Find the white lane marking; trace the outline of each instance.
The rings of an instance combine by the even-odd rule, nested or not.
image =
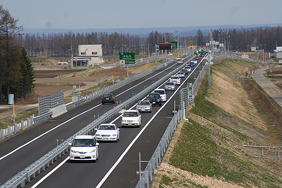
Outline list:
[[[40,135],[33,139],[22,145],[5,155],[0,158],[0,161],[16,152],[17,151],[28,145],[33,142],[47,134],[56,129],[67,123],[76,118],[96,108],[102,104],[100,104],[83,112],[64,122],[55,127]],[[138,84],[137,84],[126,90],[117,95],[118,96],[137,86],[146,81],[154,77],[170,68],[174,66],[174,64],[172,65],[166,69],[154,75],[143,81]]]
[[[100,104],[83,112],[75,116],[64,122],[49,130],[33,139],[19,147],[7,154],[0,158],[0,161],[10,155],[14,153],[20,149],[24,147],[38,139],[54,130],[71,121],[79,116],[80,116],[100,106],[102,104]]]
[[[68,157],[63,161],[51,171],[42,178],[35,184],[30,188],[35,188],[36,187],[40,184],[51,175],[64,164],[66,163],[66,161],[70,158]]]
[[[199,65],[187,76],[187,77],[183,82],[177,89],[169,99],[162,106],[147,123],[134,139],[126,149],[115,163],[111,168],[106,174],[96,187],[97,188],[101,187],[102,185],[110,175],[112,172],[120,162],[127,153],[132,146],[145,130],[156,116],[165,106],[172,98],[177,92],[181,87],[188,79]],[[68,156],[66,159],[59,164],[56,168],[51,171],[37,182],[36,184],[31,187],[34,188],[38,186],[40,184],[65,163],[69,158]],[[131,109],[137,105],[135,104],[129,109]],[[115,120],[111,122],[111,123],[115,122],[118,118],[115,119]],[[165,83],[161,84],[162,85]]]

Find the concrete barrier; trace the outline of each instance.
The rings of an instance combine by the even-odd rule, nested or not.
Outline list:
[[[51,112],[53,112],[52,118],[54,118],[63,114],[67,112],[66,105],[67,104],[62,104],[64,105],[61,105],[57,107],[50,109]]]

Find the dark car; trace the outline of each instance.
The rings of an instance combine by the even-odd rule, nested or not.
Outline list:
[[[150,93],[147,99],[148,100],[149,100],[151,104],[159,104],[160,107],[162,104],[162,99],[159,93]]]
[[[102,104],[107,103],[111,103],[115,104],[115,98],[113,94],[111,93],[106,93],[108,94],[103,94],[102,98],[102,102],[101,100]]]
[[[194,62],[190,62],[189,66],[192,67],[196,66],[195,65],[195,63]]]
[[[183,74],[188,74],[189,72],[189,70],[184,68],[184,69],[181,70],[181,72],[185,73]]]

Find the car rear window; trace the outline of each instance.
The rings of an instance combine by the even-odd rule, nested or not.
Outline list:
[[[138,117],[138,113],[136,112],[125,112],[123,116],[126,117]]]
[[[101,125],[100,127],[99,125],[99,130],[115,130],[115,127],[112,125]]]
[[[142,105],[148,105],[151,104],[147,101],[140,101],[139,104]]]
[[[112,97],[112,94],[104,94],[104,97]]]
[[[166,85],[174,85],[174,83],[168,82],[170,83],[166,83]]]
[[[161,94],[165,94],[164,90],[155,90],[155,92]]]

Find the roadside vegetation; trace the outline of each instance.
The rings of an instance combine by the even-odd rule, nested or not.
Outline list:
[[[212,87],[208,89],[207,74],[202,83],[195,98],[195,106],[191,108],[187,114],[189,122],[184,123],[179,136],[168,161],[164,161],[156,177],[161,176],[159,184],[157,184],[153,187],[257,187],[281,187],[282,183],[281,173],[281,164],[276,160],[269,159],[268,156],[262,155],[259,149],[244,147],[244,145],[260,146],[267,145],[270,131],[278,131],[272,125],[275,117],[266,109],[266,105],[256,97],[256,93],[252,93],[240,78],[245,75],[245,71],[253,64],[248,62],[237,60],[225,59],[219,64],[213,65],[212,70]],[[275,145],[281,145],[281,138],[277,136]],[[277,135],[282,135],[279,131]]]

